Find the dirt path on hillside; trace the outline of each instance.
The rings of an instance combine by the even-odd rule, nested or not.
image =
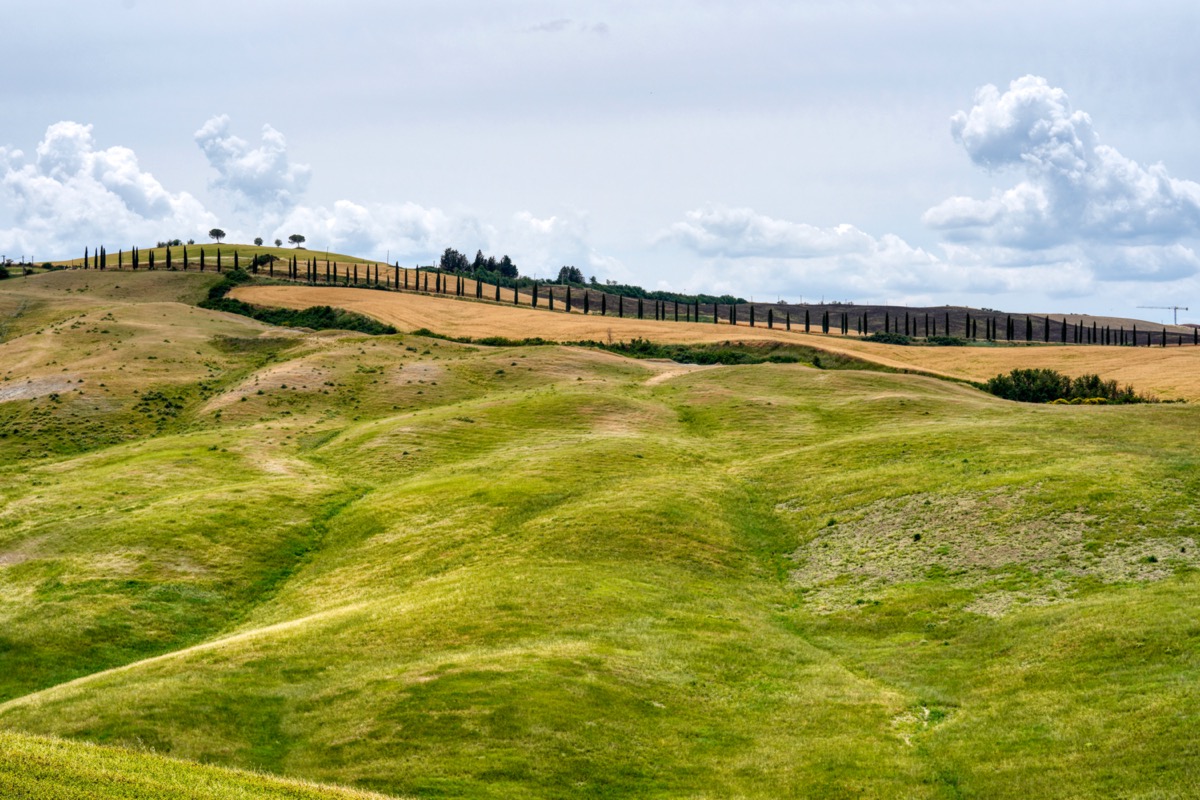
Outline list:
[[[555,341],[628,341],[638,337],[662,343],[696,343],[781,341],[854,356],[893,368],[915,370],[957,378],[981,381],[1016,368],[1050,368],[1072,375],[1094,373],[1166,399],[1200,400],[1200,347],[1141,348],[1061,345],[941,347],[913,347],[875,344],[848,337],[757,326],[677,322],[566,313],[433,296],[359,289],[298,286],[249,286],[236,288],[230,296],[254,304],[298,309],[316,305],[331,305],[367,315],[408,331],[424,328],[444,335],[480,338],[495,336],[517,339],[537,337]]]
[[[0,704],[0,714],[14,707],[38,703],[44,698],[90,683],[107,676],[136,669],[148,665],[220,648],[259,637],[302,627],[311,623],[360,611],[368,606],[368,602],[360,602],[315,613],[307,616],[248,630],[93,673],[25,695],[13,698]]]

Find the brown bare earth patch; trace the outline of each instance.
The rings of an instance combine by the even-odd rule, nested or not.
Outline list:
[[[895,369],[919,371],[978,382],[1017,368],[1051,368],[1073,376],[1092,372],[1165,399],[1200,400],[1200,347],[1141,348],[1063,345],[939,347],[895,346],[862,341],[857,338],[741,325],[663,321],[585,315],[405,293],[385,292],[351,288],[295,286],[248,286],[235,289],[230,296],[257,305],[292,308],[330,305],[370,316],[407,331],[425,328],[448,336],[525,338],[536,337],[556,341],[626,341],[643,338],[662,343],[698,343],[779,341],[855,356]]]
[[[1048,604],[1071,596],[1073,581],[1086,577],[1106,583],[1158,581],[1171,575],[1179,568],[1200,566],[1200,560],[1193,537],[1167,536],[1090,547],[1085,534],[1092,519],[1082,512],[1049,514],[1028,504],[1029,490],[996,490],[950,495],[923,493],[879,501],[862,508],[860,517],[826,526],[792,555],[797,564],[791,578],[807,590],[806,597],[815,610],[825,613],[849,609],[874,598],[892,586],[951,576],[956,586],[979,591],[967,610],[995,617],[1021,606]],[[802,510],[783,503],[778,510],[784,514]]]

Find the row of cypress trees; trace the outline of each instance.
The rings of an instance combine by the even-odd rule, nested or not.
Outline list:
[[[954,325],[949,310],[939,318],[925,311],[922,317],[905,312],[903,316],[884,311],[881,328],[868,310],[856,315],[853,325],[860,336],[880,332],[915,338],[952,337],[970,340],[1048,342],[1126,346],[1167,346],[1170,334],[1164,327],[1161,332],[1130,330],[1063,319],[1053,322],[1047,314],[1036,322],[1040,338],[1035,335],[1035,316],[1026,315],[1023,322],[1009,314],[1002,319],[965,312],[961,325]],[[617,317],[625,318],[627,303],[636,307],[628,310],[640,320],[653,313],[654,320],[738,324],[742,317],[738,303],[682,303],[612,295],[592,289],[535,282],[529,287],[530,307],[555,309],[557,287],[563,311],[608,316],[613,300]],[[280,277],[312,284],[359,286],[397,291],[414,291],[460,297],[468,296],[467,279],[459,273],[447,273],[435,267],[402,268],[397,261],[389,271],[385,266],[382,281],[378,263],[365,264],[361,281],[358,263],[340,266],[325,259],[323,272],[315,255],[301,262],[295,253],[286,261],[286,273]],[[780,324],[789,332],[792,328],[792,310],[768,307],[764,321],[755,304],[744,304],[748,326],[755,327],[763,320],[769,330]],[[822,333],[850,334],[851,312],[822,309],[819,324]],[[83,268],[108,269],[108,253],[102,245],[93,250],[85,247]],[[269,276],[274,278],[277,257],[263,254],[254,256],[249,266],[256,275],[264,265]],[[495,284],[485,299],[485,284],[476,280],[473,295],[475,299],[505,302],[500,284]],[[187,246],[182,246],[182,270],[195,263],[201,273],[207,269],[206,251],[200,247],[198,261],[189,260]],[[1200,345],[1200,327],[1189,337],[1177,332],[1175,344]],[[142,267],[141,250],[135,246],[129,252],[131,269]],[[813,325],[810,307],[804,309],[803,330],[810,333]],[[170,245],[165,252],[165,269],[177,269]],[[511,304],[520,305],[520,288],[513,284]],[[146,268],[156,269],[155,250],[149,250]],[[214,264],[215,271],[222,272],[221,250],[217,247]],[[241,268],[239,250],[233,249],[232,268]],[[117,269],[125,268],[125,252],[118,250]]]

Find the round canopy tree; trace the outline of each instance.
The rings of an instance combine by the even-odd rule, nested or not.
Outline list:
[[[215,240],[219,243],[226,235],[225,231],[218,228],[213,228],[208,233],[209,237]]]
[[[306,241],[306,237],[302,235],[298,234],[293,234],[288,237],[288,241],[298,247],[304,242]]]

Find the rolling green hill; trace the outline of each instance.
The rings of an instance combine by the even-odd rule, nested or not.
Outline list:
[[[934,378],[781,364],[696,368],[562,346],[482,347],[425,338],[291,331],[189,306],[216,276],[69,272],[0,283],[0,729],[0,778],[30,797],[177,797],[153,781],[211,782],[211,796],[333,796],[199,763],[417,797],[1179,797],[1200,788],[1200,628],[1195,621],[1200,551],[1199,409],[1184,406],[1046,407],[1013,404]]]

